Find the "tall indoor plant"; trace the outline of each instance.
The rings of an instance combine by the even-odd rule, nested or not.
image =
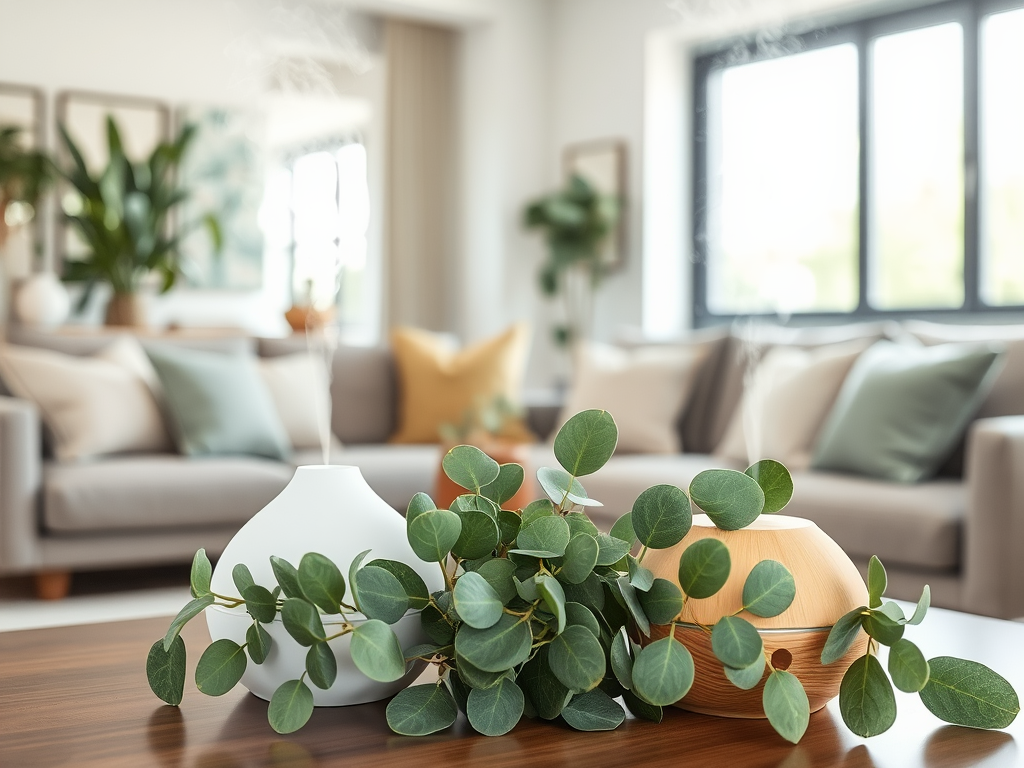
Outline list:
[[[23,129],[17,126],[2,126],[0,130],[0,248],[3,247],[9,232],[9,226],[6,220],[8,209],[12,203],[21,203],[31,207],[30,215],[22,217],[26,222],[31,219],[40,198],[55,177],[55,169],[47,155],[43,152],[26,148],[21,139]]]
[[[602,246],[613,229],[619,214],[619,201],[611,196],[601,194],[581,176],[573,174],[565,188],[543,196],[528,204],[524,211],[524,223],[527,228],[544,230],[549,254],[539,273],[540,288],[545,296],[554,297],[561,293],[565,304],[565,323],[556,325],[553,330],[556,343],[565,346],[589,334],[592,312],[591,301],[592,293],[607,273],[607,265],[602,256]]]
[[[67,219],[89,249],[82,258],[70,259],[65,264],[63,280],[86,284],[78,308],[85,307],[97,283],[108,283],[114,291],[106,309],[106,324],[111,325],[141,325],[142,319],[137,296],[144,279],[153,272],[159,276],[163,293],[173,287],[183,270],[183,261],[177,247],[190,232],[200,227],[206,227],[217,252],[221,245],[221,233],[217,218],[210,212],[195,220],[178,223],[172,234],[169,224],[171,213],[188,197],[189,192],[177,179],[175,173],[195,135],[196,126],[186,124],[172,141],[160,143],[144,162],[133,162],[128,158],[115,119],[107,117],[109,160],[105,169],[99,174],[91,173],[81,152],[63,125],[59,126],[60,134],[70,157],[70,165],[61,172],[78,194],[79,205],[65,211]]]

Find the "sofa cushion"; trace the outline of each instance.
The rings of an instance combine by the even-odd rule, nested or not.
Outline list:
[[[967,504],[966,487],[956,480],[942,479],[914,485],[902,485],[824,472],[794,473],[794,497],[782,513],[812,520],[857,561],[876,555],[888,566],[906,566],[927,569],[957,569],[961,560],[961,530]]]
[[[129,530],[171,529],[244,523],[278,494],[291,478],[292,468],[285,464],[254,458],[215,458],[196,460],[174,455],[107,458],[101,462],[67,465],[49,463],[45,466],[42,517],[44,527],[51,531],[65,533]]]
[[[351,445],[347,444],[343,448],[333,449],[330,458],[332,464],[349,465],[359,467],[368,485],[391,506],[404,514],[411,498],[419,491],[433,495],[442,454],[438,445],[391,445],[383,444]],[[321,451],[299,451],[294,453],[290,460],[295,467],[305,464],[323,464]]]
[[[362,347],[342,345],[333,354],[331,390],[332,410],[331,422],[333,433],[344,443],[361,444],[386,442],[394,429],[396,405],[396,392],[394,362],[389,350],[377,347]],[[259,339],[259,354],[267,358],[307,351],[306,339],[302,336],[292,336],[285,339]]]

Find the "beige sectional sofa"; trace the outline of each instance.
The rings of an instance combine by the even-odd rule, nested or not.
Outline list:
[[[888,565],[891,596],[915,600],[925,582],[931,584],[934,604],[1002,617],[1024,616],[1024,485],[1019,478],[1024,476],[1024,329],[1000,327],[953,328],[910,322],[901,325],[865,324],[824,329],[770,329],[757,331],[760,349],[780,344],[809,348],[853,338],[871,339],[911,334],[924,343],[999,338],[1008,343],[1005,368],[966,436],[961,477],[954,463],[938,478],[910,486],[815,470],[795,473],[795,496],[785,513],[810,518],[829,534],[863,567],[874,553]],[[298,464],[321,462],[320,452],[296,454],[289,463],[243,457],[190,459],[175,455],[116,456],[65,465],[45,457],[40,417],[31,403],[0,395],[0,574],[64,572],[185,561],[200,547],[217,553],[241,525],[280,491]],[[689,403],[678,425],[685,452],[665,455],[616,455],[599,473],[586,479],[588,493],[606,505],[591,512],[606,527],[630,507],[640,491],[657,482],[684,486],[703,468],[741,465],[712,455],[741,399],[748,344],[737,333],[722,329],[697,332],[681,343],[707,346],[706,356]],[[396,393],[392,359],[387,350],[343,347],[335,354],[332,427],[345,448],[333,452],[331,462],[358,465],[371,486],[391,505],[402,510],[415,491],[431,490],[440,457],[438,447],[387,444],[395,421]],[[107,335],[80,337],[14,331],[9,341],[76,354],[90,354],[111,341]],[[227,338],[177,341],[196,348],[249,349],[258,355],[273,356],[304,350],[303,340]],[[557,408],[530,407],[530,424],[538,434],[548,434],[555,424]],[[531,448],[533,468],[554,462],[549,447],[541,443]]]

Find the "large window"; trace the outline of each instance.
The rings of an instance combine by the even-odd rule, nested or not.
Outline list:
[[[963,0],[784,38],[768,46],[763,37],[700,57],[696,62],[695,227],[694,314],[697,325],[741,315],[868,316],[1024,309],[1024,9],[1021,0],[988,3]]]

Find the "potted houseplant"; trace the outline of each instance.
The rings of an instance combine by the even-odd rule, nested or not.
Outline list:
[[[592,293],[607,274],[607,265],[602,256],[602,247],[614,227],[619,215],[619,201],[614,197],[600,194],[581,176],[574,174],[565,188],[545,195],[529,203],[524,210],[523,218],[526,228],[543,230],[548,249],[547,260],[540,266],[539,283],[543,295],[552,298],[561,294],[564,302],[565,322],[554,327],[553,332],[555,342],[562,347],[589,335],[592,316]]]
[[[0,130],[0,249],[4,247],[9,231],[8,218],[17,219],[19,223],[26,223],[32,219],[39,199],[52,182],[56,172],[52,163],[45,153],[26,148],[22,140],[23,129],[16,126],[2,126]],[[11,205],[20,203],[22,208],[17,217],[7,215]]]
[[[607,533],[600,533],[582,510],[595,505],[578,479],[597,471],[613,453],[618,433],[609,413],[585,410],[565,423],[552,444],[560,468],[541,468],[536,476],[547,497],[515,510],[504,508],[523,478],[521,466],[497,463],[472,446],[456,446],[443,458],[444,471],[467,492],[444,510],[421,492],[410,502],[404,526],[417,566],[359,553],[344,576],[337,564],[314,552],[303,555],[298,567],[277,557],[253,566],[277,581],[257,584],[246,563],[218,562],[222,585],[229,567],[237,595],[221,591],[203,550],[196,554],[192,575],[193,598],[150,649],[146,670],[154,693],[174,706],[183,698],[186,662],[181,626],[210,607],[234,611],[248,628],[238,640],[220,636],[210,621],[213,641],[197,664],[196,687],[211,695],[221,695],[241,680],[249,664],[274,665],[274,643],[289,643],[290,664],[277,664],[268,713],[271,726],[282,734],[302,728],[314,709],[313,687],[328,692],[339,682],[339,665],[352,666],[382,685],[405,678],[414,664],[430,663],[438,672],[437,681],[402,689],[387,705],[387,722],[400,735],[425,735],[450,727],[462,710],[475,730],[488,736],[508,733],[523,716],[563,720],[578,731],[611,730],[624,722],[623,704],[639,718],[661,722],[664,707],[682,702],[699,686],[755,692],[757,712],[722,710],[719,714],[766,717],[781,737],[795,743],[803,736],[813,706],[801,680],[748,618],[777,618],[798,605],[798,580],[783,562],[766,557],[747,569],[741,553],[745,531],[783,508],[792,494],[792,480],[782,464],[763,460],[745,471],[709,470],[696,475],[687,492],[666,484],[647,489]],[[927,588],[910,619],[894,603],[883,601],[885,570],[873,559],[866,589],[860,580],[827,599],[844,610],[815,650],[822,668],[839,665],[840,675],[827,672],[813,684],[826,687],[825,700],[839,693],[842,717],[852,731],[864,737],[884,732],[896,718],[891,680],[902,691],[919,693],[926,707],[946,722],[981,728],[1006,728],[1020,710],[1017,695],[1005,679],[981,664],[949,657],[927,660],[902,633],[923,619],[930,603]],[[391,628],[419,613],[421,642],[404,646]],[[713,599],[720,591],[725,596],[710,619],[698,620],[686,612],[690,603]],[[659,576],[651,569],[657,552],[671,552],[672,567]],[[710,650],[696,666],[693,657],[704,652],[683,630],[694,630]],[[888,675],[876,658],[879,643],[890,647]],[[694,523],[691,503],[703,509],[707,517]],[[432,564],[433,590],[419,572]],[[276,641],[264,628],[275,624]],[[705,531],[687,540],[695,527]]]
[[[160,143],[144,162],[134,162],[126,156],[117,123],[108,115],[107,126],[109,161],[99,175],[90,171],[80,150],[63,125],[58,127],[71,161],[61,172],[78,196],[64,208],[66,218],[87,247],[86,254],[65,261],[63,277],[64,281],[85,283],[78,305],[79,312],[87,304],[97,284],[107,283],[113,291],[105,312],[107,325],[144,325],[138,294],[145,279],[153,273],[159,278],[161,293],[173,288],[185,267],[177,247],[189,233],[198,228],[205,227],[218,253],[221,245],[221,233],[217,218],[209,212],[194,221],[178,222],[171,234],[170,216],[190,193],[176,180],[175,172],[195,135],[196,126],[186,124],[172,141]]]

